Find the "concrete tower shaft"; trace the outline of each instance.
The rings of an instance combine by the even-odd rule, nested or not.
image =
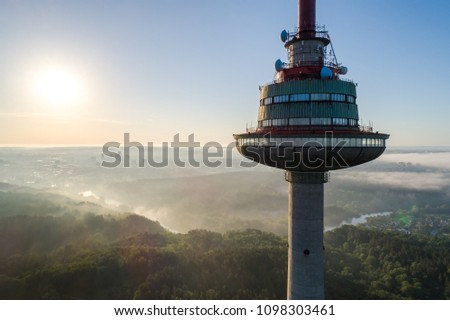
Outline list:
[[[324,183],[327,182],[327,174],[321,173],[301,173],[287,172],[286,179],[289,183],[289,217],[288,240],[289,245],[288,268],[288,281],[287,298],[295,300],[311,300],[324,299],[324,258],[323,237],[324,221],[323,217],[324,199]]]

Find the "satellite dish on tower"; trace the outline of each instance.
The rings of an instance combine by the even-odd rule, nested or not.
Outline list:
[[[341,66],[339,70],[339,73],[342,75],[346,75],[348,71],[348,68],[344,66]]]
[[[323,79],[331,79],[333,74],[331,69],[327,67],[323,67],[321,70],[320,75],[322,80]]]
[[[283,66],[284,64],[279,58],[275,63],[275,68],[277,72],[279,72],[283,70]]]
[[[284,43],[288,40],[289,36],[288,32],[285,30],[283,30],[280,35],[280,38],[283,43]]]

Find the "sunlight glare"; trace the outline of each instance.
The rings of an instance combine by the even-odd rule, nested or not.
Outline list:
[[[36,78],[36,86],[35,86],[38,96],[46,103],[56,107],[63,107],[77,103],[81,96],[81,82],[75,75],[61,68],[54,68],[52,69],[48,69],[38,74]]]

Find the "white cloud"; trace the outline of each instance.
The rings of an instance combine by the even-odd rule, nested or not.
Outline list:
[[[353,181],[358,182],[363,181],[370,184],[397,187],[419,190],[441,190],[446,187],[450,187],[450,175],[445,173],[417,172],[353,172],[350,174],[340,174],[339,178],[348,181]]]
[[[397,163],[402,162],[406,163],[419,164],[419,165],[431,167],[443,169],[450,169],[450,152],[424,152],[420,153],[401,153],[385,154],[378,160],[384,162]]]

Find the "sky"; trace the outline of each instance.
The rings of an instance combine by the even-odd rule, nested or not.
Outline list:
[[[259,86],[275,79],[274,62],[278,59],[287,60],[287,54],[278,36],[283,29],[295,30],[297,21],[297,0],[164,0],[99,1],[95,0],[52,1],[1,0],[0,20],[0,145],[102,145],[109,141],[123,142],[123,133],[128,132],[133,140],[141,142],[171,142],[178,132],[182,141],[193,133],[201,144],[211,141],[227,144],[233,141],[232,134],[244,132],[247,125],[256,125],[259,103]],[[351,0],[317,0],[317,21],[329,31],[338,60],[350,69],[347,77],[358,83],[358,103],[361,122],[366,125],[372,122],[376,131],[392,134],[387,146],[450,146],[450,84],[450,33],[450,1],[386,0],[371,1]]]

